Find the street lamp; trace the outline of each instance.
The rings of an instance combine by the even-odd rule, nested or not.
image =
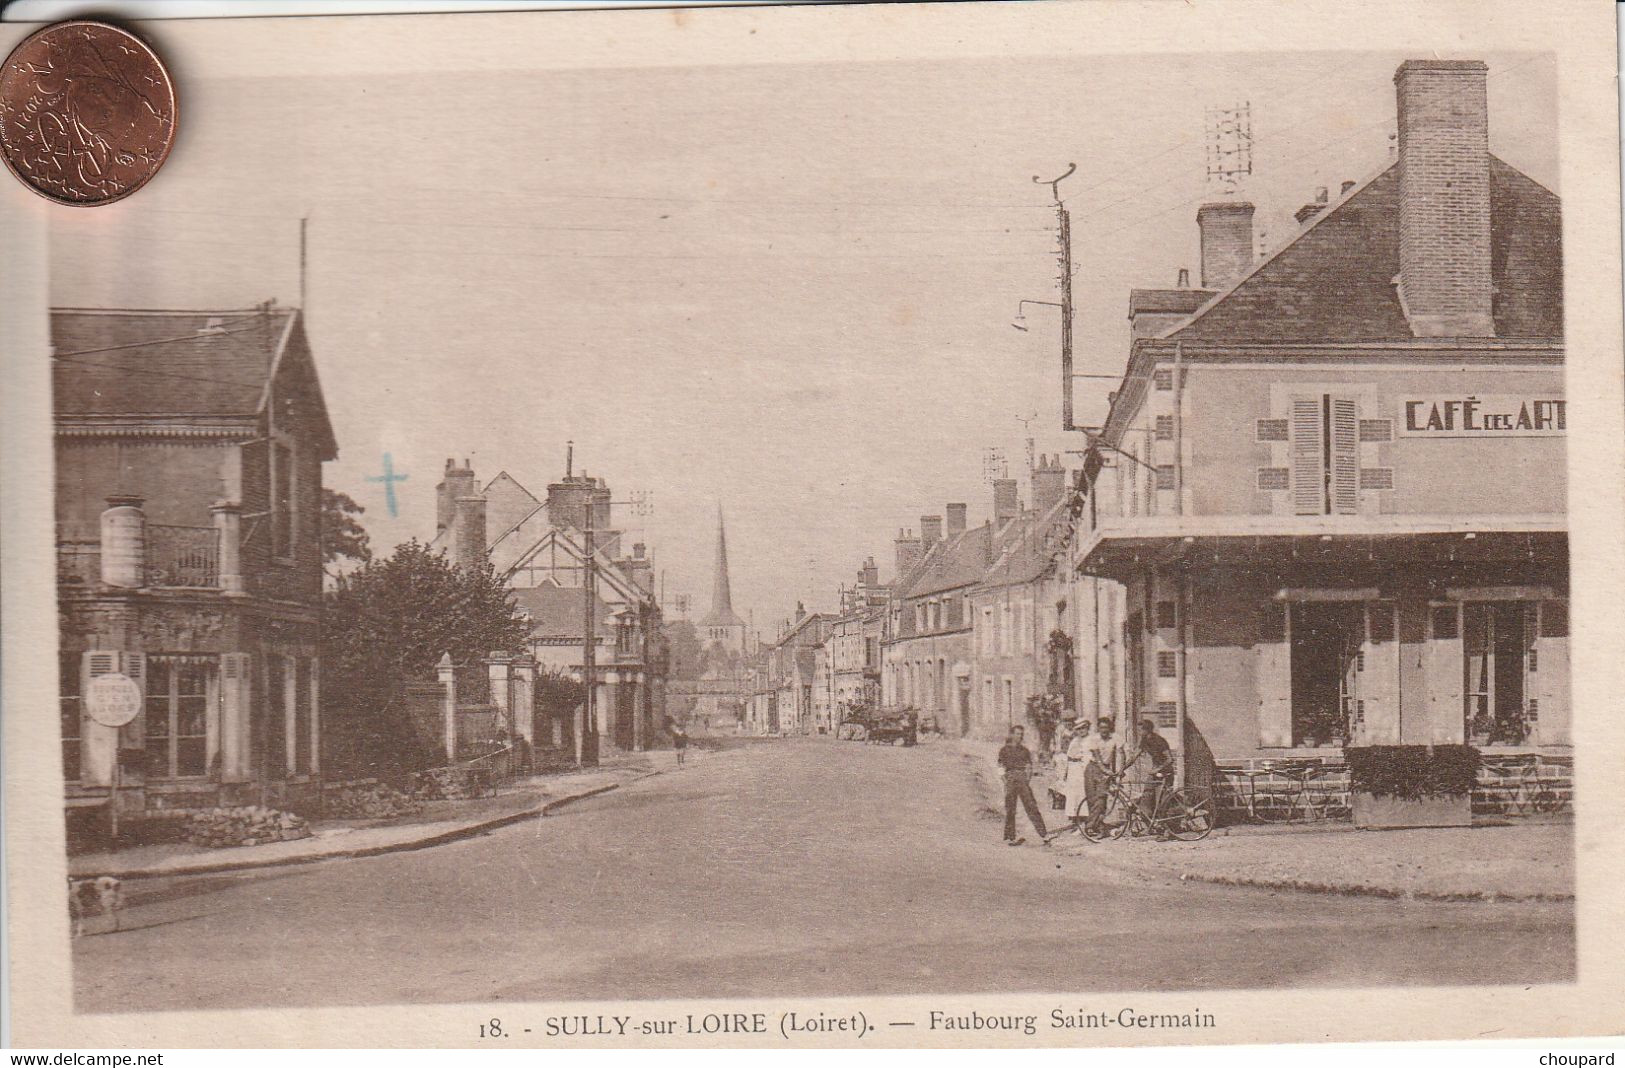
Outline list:
[[[1011,324],[1013,328],[1023,332],[1028,332],[1029,328],[1025,325],[1026,320],[1024,312],[1025,306],[1029,304],[1040,305],[1057,308],[1065,308],[1061,303],[1049,301],[1023,299],[1018,302],[1018,311]]]

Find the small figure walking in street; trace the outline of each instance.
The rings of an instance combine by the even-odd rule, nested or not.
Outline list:
[[[1085,789],[1087,798],[1088,822],[1091,827],[1099,828],[1104,825],[1108,800],[1106,790],[1107,780],[1119,771],[1121,760],[1121,744],[1114,739],[1115,725],[1111,719],[1102,716],[1097,722],[1097,731],[1090,749],[1090,758],[1085,767]]]
[[[1034,768],[1033,754],[1023,745],[1024,730],[1023,726],[1013,726],[997,758],[1003,771],[1005,788],[1005,807],[1004,840],[1008,845],[1017,846],[1024,844],[1026,838],[1016,836],[1016,806],[1019,801],[1024,808],[1030,821],[1043,842],[1047,844],[1050,837],[1032,790],[1031,781]]]
[[[685,764],[688,735],[682,725],[669,716],[666,721],[668,731],[671,735],[676,755],[676,764],[680,767]]]
[[[1091,734],[1091,722],[1087,717],[1079,716],[1072,721],[1064,757],[1065,767],[1062,792],[1065,798],[1065,810],[1071,829],[1081,834],[1083,821],[1088,810],[1087,769],[1094,759],[1094,752],[1100,744],[1099,737]]]

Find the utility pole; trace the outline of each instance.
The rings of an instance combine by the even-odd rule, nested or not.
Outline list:
[[[1062,406],[1062,431],[1074,431],[1072,386],[1073,344],[1072,255],[1070,229],[1070,214],[1059,194],[1059,184],[1076,171],[1077,163],[1070,163],[1066,171],[1055,179],[1046,180],[1036,175],[1032,177],[1033,183],[1050,185],[1057,212],[1059,226],[1062,310],[1062,371],[1063,383]]]

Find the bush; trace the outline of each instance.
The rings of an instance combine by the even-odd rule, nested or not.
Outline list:
[[[1450,744],[1433,746],[1413,745],[1348,747],[1343,751],[1349,769],[1351,790],[1412,801],[1432,797],[1469,795],[1476,784],[1481,758],[1479,751],[1471,746]]]

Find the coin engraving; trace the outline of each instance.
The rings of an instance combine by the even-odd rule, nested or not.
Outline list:
[[[143,41],[123,29],[99,22],[75,21],[50,26],[21,41],[0,70],[0,154],[19,179],[46,197],[65,204],[90,205],[107,203],[129,195],[146,183],[163,163],[174,140],[177,108],[173,85],[161,61]]]

